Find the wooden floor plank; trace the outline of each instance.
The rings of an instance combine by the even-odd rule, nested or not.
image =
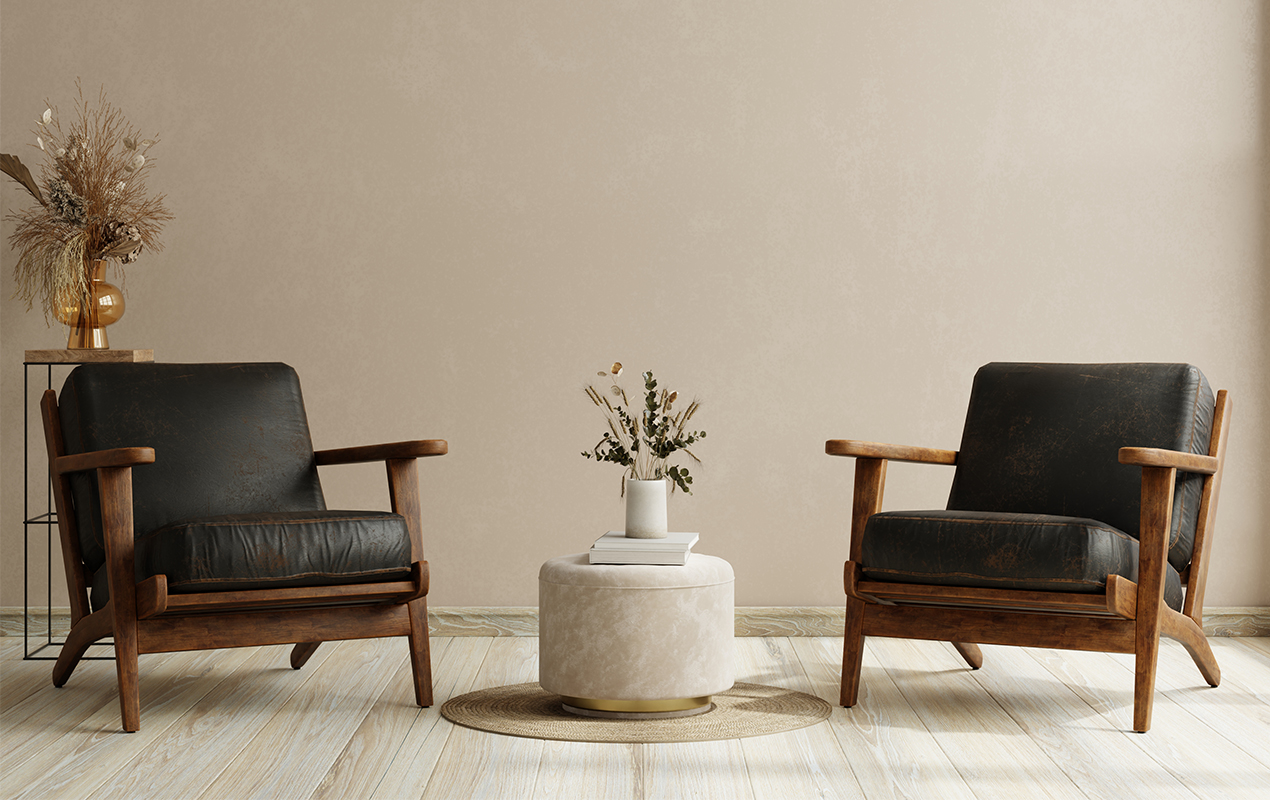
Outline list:
[[[854,708],[838,708],[843,638],[799,638],[791,640],[816,694],[836,706],[830,724],[862,789],[869,798],[922,800],[936,797],[949,800],[974,800],[975,796],[942,749],[903,696],[866,642],[859,700]]]
[[[32,637],[25,641],[21,634],[14,636],[0,636],[0,661],[6,662],[22,660],[28,650],[33,653],[42,646],[47,644],[47,640],[41,635]],[[38,652],[39,657],[46,657],[55,658],[61,647],[51,646]],[[94,646],[91,650],[91,655],[109,655],[111,651],[109,647]],[[51,672],[53,661],[41,662],[46,664]],[[65,637],[58,637],[59,641]]]
[[[555,800],[572,796],[638,800],[645,796],[642,769],[644,745],[577,742],[543,741],[542,754],[533,797],[543,800]]]
[[[121,734],[113,662],[84,662],[63,690],[49,683],[50,662],[23,661],[21,647],[0,647],[0,798],[231,797],[353,797],[492,796],[577,798],[835,796],[851,775],[868,798],[969,798],[972,786],[980,797],[1030,797],[1053,793],[1089,797],[1177,797],[1179,786],[1201,798],[1265,797],[1270,764],[1270,639],[1222,638],[1210,640],[1224,673],[1221,687],[1207,688],[1187,654],[1174,643],[1162,644],[1153,727],[1148,734],[1131,733],[1132,656],[985,646],[985,668],[971,673],[946,644],[870,639],[865,649],[861,701],[853,710],[836,709],[828,722],[796,733],[727,742],[644,745],[598,744],[521,740],[457,728],[439,716],[439,704],[471,687],[535,680],[537,639],[495,645],[491,638],[433,639],[437,707],[414,708],[404,648],[362,653],[368,664],[358,665],[357,644],[323,646],[301,672],[290,671],[284,647],[150,655],[141,658],[142,730]],[[800,638],[738,641],[739,680],[787,685],[837,702],[842,639]],[[303,702],[316,711],[307,722],[297,707]]]
[[[418,715],[371,796],[380,800],[421,798],[454,726],[440,716],[439,709],[446,700],[469,691],[494,639],[489,637],[456,637],[434,663],[434,705]]]
[[[1026,796],[1082,799],[1086,796],[1019,726],[972,676],[969,667],[942,643],[870,637],[866,646],[875,650],[877,658],[971,789],[980,797],[998,797],[1006,786],[1019,787]]]
[[[327,642],[320,649],[333,649],[319,669],[309,676],[304,687],[281,706],[249,744],[206,789],[199,797],[214,799],[231,797],[240,800],[251,798],[304,797],[311,794],[366,715],[378,695],[408,653],[405,637]]]
[[[643,744],[644,759],[640,768],[644,776],[645,796],[649,798],[692,798],[696,800],[732,800],[755,797],[745,766],[745,753],[740,740],[659,744]]]
[[[1151,756],[1199,797],[1265,798],[1267,769],[1221,733],[1198,720],[1165,693],[1156,692],[1151,730],[1145,734],[1132,733],[1133,687],[1133,655],[1092,652],[1036,650],[1029,653],[1093,707],[1103,713],[1124,736]],[[1189,657],[1181,647],[1171,642],[1161,642],[1160,661]]]
[[[16,705],[47,686],[52,686],[52,672],[53,662],[30,660],[23,660],[20,649],[12,654],[0,654],[0,715],[6,713]],[[84,662],[77,668],[76,672],[92,663],[104,662]],[[113,662],[110,669],[113,673]]]
[[[20,722],[22,712],[14,710],[34,694],[43,693],[41,701],[34,704],[25,703],[26,708],[44,709],[42,703],[49,702],[55,694],[45,693],[46,689],[56,689],[52,683],[53,661],[39,660],[25,660],[20,647],[0,657],[0,725],[5,729]],[[117,679],[114,659],[81,660],[63,689],[71,690],[88,685],[114,684]],[[140,663],[143,675],[146,668],[162,663],[170,654],[142,655]],[[94,655],[110,654],[112,649],[94,647]]]
[[[1238,645],[1264,654],[1267,659],[1270,659],[1270,637],[1226,637],[1232,642]]]
[[[52,727],[63,735],[5,774],[5,781],[26,788],[14,794],[14,798],[57,797],[86,797],[136,755],[164,735],[166,731],[254,653],[256,648],[175,653],[160,660],[143,658],[140,681],[141,697],[141,729],[134,733],[123,733],[121,725],[118,700],[114,699],[80,722],[72,724],[54,717],[40,717],[38,723]]]
[[[1250,637],[1225,637],[1217,639],[1209,639],[1215,648],[1219,643],[1224,646],[1243,654],[1244,667],[1237,677],[1246,681],[1246,685],[1260,687],[1262,680],[1270,670],[1270,638]]]
[[[423,794],[423,798],[519,798],[532,796],[543,751],[543,740],[505,736],[454,726]],[[534,637],[500,637],[494,639],[472,685],[473,690],[490,687],[536,681],[538,677],[538,639]]]
[[[810,727],[785,733],[741,739],[741,744],[745,759],[745,766],[755,798],[781,800],[788,797],[860,798],[865,796],[828,721]],[[814,688],[788,638],[743,637],[735,640],[736,664],[740,681],[773,685],[814,694]]]
[[[305,683],[323,666],[332,649],[320,648],[301,671],[292,670],[289,664],[290,645],[261,647],[214,688],[207,696],[95,791],[90,797],[98,799],[195,796],[205,790],[234,759],[238,757],[294,693],[304,690]]]
[[[1208,686],[1191,660],[1180,648],[1176,648],[1179,657],[1162,659],[1157,669],[1157,693],[1166,696],[1261,763],[1270,769],[1270,679],[1270,657],[1263,663],[1251,648],[1240,647],[1233,638],[1212,638],[1211,646],[1222,670],[1222,681],[1218,688]]]
[[[70,681],[60,689],[52,685],[51,665],[46,662],[20,661],[15,664],[5,664],[6,706],[0,718],[0,774],[12,769],[22,758],[13,746],[18,743],[31,752],[37,752],[43,745],[30,738],[33,732],[44,737],[53,734],[54,730],[43,730],[45,720],[56,719],[63,729],[69,729],[111,702],[118,708],[117,676],[114,663],[101,661],[85,663],[78,666]],[[7,688],[11,678],[22,696],[10,705]],[[152,661],[143,662],[143,671],[163,662],[168,656],[162,656]]]
[[[350,739],[313,794],[313,798],[362,798],[371,796],[417,720],[426,711],[415,704],[413,674],[408,657],[399,667],[357,730]],[[453,639],[445,637],[431,639],[431,656],[434,663],[442,659]]]
[[[1194,800],[1195,794],[1137,746],[1130,742],[1104,717],[1021,648],[1016,647],[981,645],[985,665],[972,674],[1033,741],[1089,796],[1111,795],[1120,798]],[[957,658],[951,644],[946,644],[951,657]]]
[[[434,705],[421,711],[414,721],[375,789],[374,798],[421,797],[453,727],[440,716],[439,707],[451,697],[468,691],[488,651],[492,639],[484,637],[458,637],[453,640],[434,667]]]
[[[20,618],[13,620],[13,633],[0,635],[0,655],[9,659],[11,649],[16,648],[19,653],[24,653],[28,650],[34,650],[43,645],[49,644],[50,640],[46,635],[44,626],[32,626],[29,631],[29,635],[24,637]],[[55,628],[52,641],[61,641],[65,639],[66,632]],[[56,651],[54,646],[53,650],[46,650],[43,654]]]

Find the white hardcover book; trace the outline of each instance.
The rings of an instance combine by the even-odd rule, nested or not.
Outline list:
[[[667,551],[672,552],[688,552],[697,542],[700,534],[693,532],[680,533],[676,532],[668,533],[665,538],[655,539],[645,539],[627,538],[623,531],[609,531],[595,541],[593,549],[605,551],[616,550],[625,550],[645,552]]]
[[[670,533],[665,539],[627,539],[622,531],[607,533],[598,539],[589,552],[589,564],[639,564],[684,566],[691,554],[691,548],[698,540],[698,533]]]
[[[681,553],[665,552],[611,551],[597,551],[592,549],[589,554],[589,563],[595,565],[660,565],[685,566],[691,555],[691,550]]]

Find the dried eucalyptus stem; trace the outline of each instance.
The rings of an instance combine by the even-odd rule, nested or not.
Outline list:
[[[678,398],[677,392],[659,391],[651,370],[644,373],[644,409],[633,413],[627,409],[630,405],[624,390],[616,380],[622,371],[622,365],[616,362],[608,372],[596,373],[601,377],[608,377],[611,382],[607,392],[602,392],[590,384],[585,388],[586,394],[604,413],[608,427],[592,451],[582,451],[584,457],[598,461],[616,463],[626,468],[623,476],[638,480],[670,479],[673,491],[678,488],[691,495],[692,478],[687,468],[667,465],[668,458],[680,450],[699,463],[690,446],[707,435],[704,431],[691,431],[686,427],[700,406],[696,399],[672,417],[673,407]],[[610,401],[610,395],[621,402]]]

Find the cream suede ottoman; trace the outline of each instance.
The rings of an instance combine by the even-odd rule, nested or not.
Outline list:
[[[544,690],[561,696],[569,711],[596,716],[681,716],[710,710],[711,696],[734,686],[734,573],[728,561],[715,557],[693,553],[685,566],[625,565],[591,565],[586,553],[553,558],[542,565],[539,577],[540,684]]]

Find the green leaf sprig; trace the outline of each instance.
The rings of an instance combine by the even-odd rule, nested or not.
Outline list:
[[[700,406],[696,399],[676,413],[675,406],[679,393],[660,389],[651,371],[643,373],[644,389],[643,410],[627,410],[631,405],[625,391],[617,381],[623,369],[619,361],[607,372],[601,371],[596,375],[610,378],[611,384],[604,393],[590,384],[585,389],[587,396],[604,412],[608,428],[592,450],[581,452],[584,457],[601,462],[615,463],[625,468],[623,476],[638,480],[671,480],[673,491],[677,488],[691,495],[692,476],[686,467],[668,464],[668,458],[681,451],[700,464],[700,460],[690,448],[694,444],[707,436],[705,431],[690,430],[686,427]]]

